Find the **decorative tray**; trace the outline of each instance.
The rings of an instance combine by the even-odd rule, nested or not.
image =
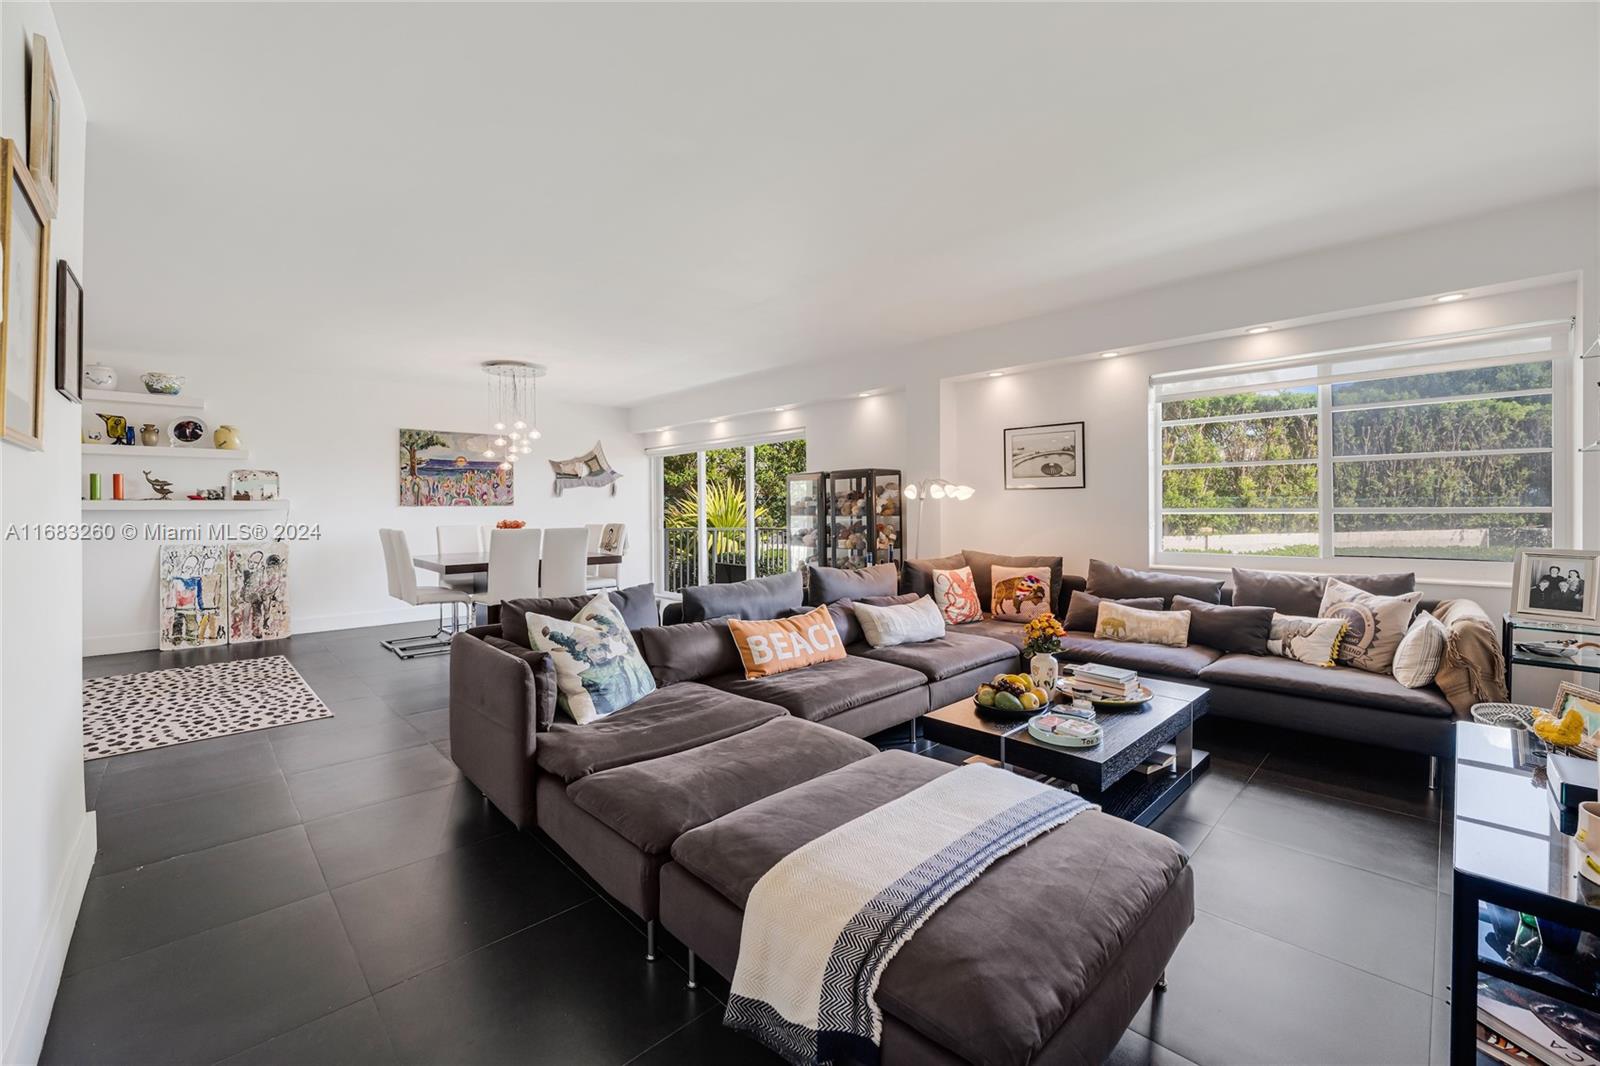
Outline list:
[[[1047,712],[1035,715],[1029,719],[1027,728],[1030,736],[1042,743],[1068,748],[1085,748],[1097,746],[1103,740],[1103,728],[1094,723]]]
[[[1148,685],[1141,683],[1139,687],[1139,695],[1132,699],[1114,699],[1073,690],[1070,678],[1063,678],[1057,681],[1057,691],[1070,697],[1086,699],[1096,708],[1115,709],[1127,709],[1141,706],[1153,699],[1154,694]]]

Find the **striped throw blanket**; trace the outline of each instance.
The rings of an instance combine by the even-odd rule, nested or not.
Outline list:
[[[883,1019],[874,995],[884,969],[902,945],[946,901],[998,859],[1092,806],[1080,797],[985,765],[968,765],[944,775],[825,834],[785,857],[756,883],[745,908],[740,950],[724,1024],[749,1034],[797,1066],[849,1061],[877,1063]]]

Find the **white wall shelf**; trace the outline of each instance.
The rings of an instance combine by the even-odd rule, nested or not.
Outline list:
[[[287,509],[290,501],[284,499],[263,501],[191,500],[184,498],[176,498],[164,501],[152,499],[132,500],[81,500],[83,511],[127,510],[132,511],[215,510],[264,510]]]
[[[183,395],[173,396],[161,394],[93,389],[84,389],[83,394],[84,403],[118,404],[157,407],[178,410],[203,411],[206,406],[206,400]]]
[[[231,459],[240,464],[247,463],[250,457],[249,451],[241,449],[222,449],[206,447],[148,446],[130,446],[86,443],[82,446],[85,457],[96,456],[136,459],[143,454],[161,458],[210,459]]]

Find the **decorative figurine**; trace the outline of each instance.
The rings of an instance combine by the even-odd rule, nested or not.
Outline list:
[[[146,470],[142,472],[152,489],[158,494],[158,499],[167,500],[172,497],[172,482],[164,479],[153,477],[150,471]]]
[[[118,445],[131,442],[127,420],[124,416],[97,413],[97,417],[101,418],[105,423],[109,442],[114,445]]]

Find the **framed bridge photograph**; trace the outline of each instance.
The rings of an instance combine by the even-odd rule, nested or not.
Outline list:
[[[1005,489],[1053,489],[1084,488],[1086,484],[1084,445],[1086,424],[1082,421],[1004,429]]]

